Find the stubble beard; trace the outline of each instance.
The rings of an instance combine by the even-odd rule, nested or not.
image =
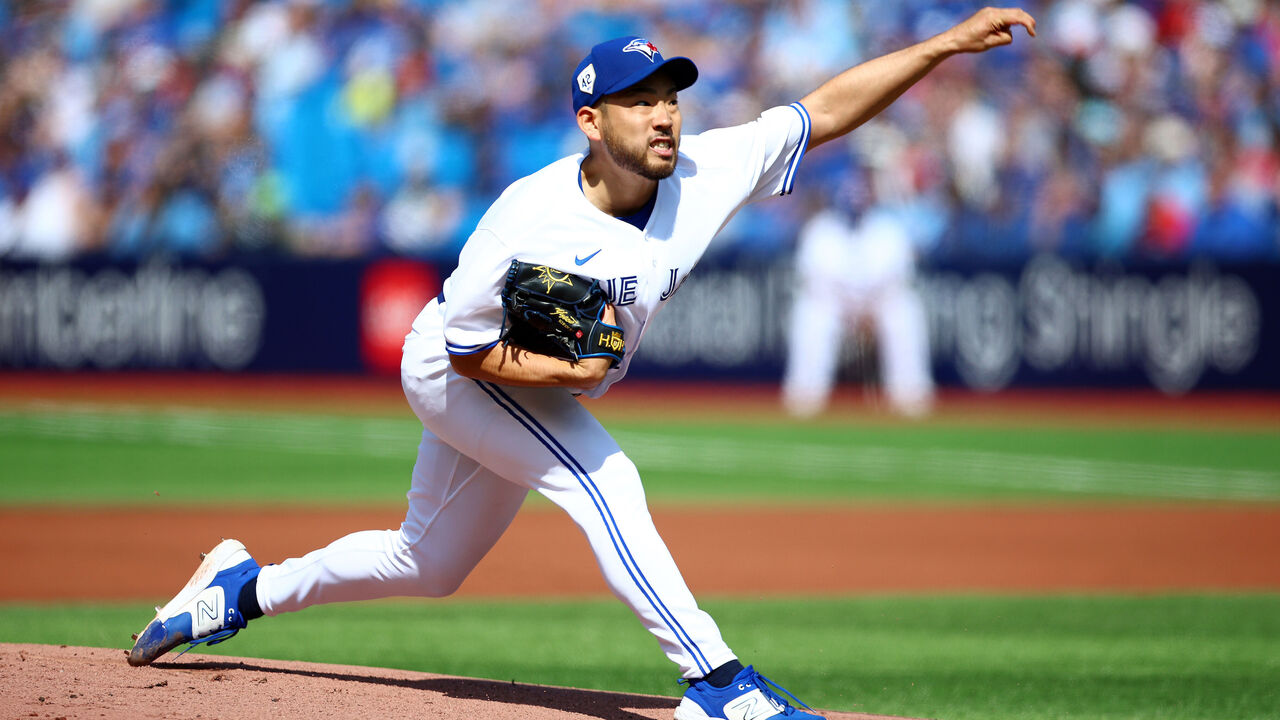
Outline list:
[[[675,170],[678,157],[678,138],[672,137],[673,153],[670,161],[656,160],[649,156],[647,143],[637,150],[627,147],[606,125],[603,129],[602,135],[605,148],[616,165],[647,179],[657,181],[669,177]]]

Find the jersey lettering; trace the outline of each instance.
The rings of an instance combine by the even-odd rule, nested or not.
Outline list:
[[[617,305],[629,305],[636,302],[637,296],[638,276],[627,276],[620,279],[620,294],[618,298]]]
[[[630,305],[635,303],[637,299],[638,276],[626,276],[600,281],[612,305],[619,306]]]
[[[668,287],[661,293],[660,298],[661,301],[665,301],[673,295],[683,283],[677,284],[677,280],[679,268],[671,268],[669,271],[669,278]]]

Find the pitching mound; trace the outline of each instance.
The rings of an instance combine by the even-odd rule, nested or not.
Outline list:
[[[378,668],[192,655],[142,668],[128,667],[123,650],[23,644],[0,644],[0,716],[50,718],[212,718],[238,720],[277,718],[327,718],[463,717],[480,719],[563,720],[571,718],[598,718],[606,720],[670,719],[677,702],[675,698],[550,687]],[[832,720],[888,720],[883,716],[849,713],[825,713]]]

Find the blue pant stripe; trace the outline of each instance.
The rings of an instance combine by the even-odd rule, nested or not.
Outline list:
[[[610,509],[590,475],[576,458],[528,411],[522,407],[499,387],[494,385],[493,389],[504,398],[540,430],[544,437],[558,448],[562,457],[567,459],[574,466],[570,468],[583,486],[594,499],[598,498],[597,508],[602,508],[602,515],[607,523],[618,535],[625,565],[628,560],[639,575],[638,584],[643,582],[642,591],[647,590],[646,597],[652,594],[651,602],[699,665],[707,673],[713,669],[691,637],[661,600],[657,592],[651,585],[639,567],[621,534]]]
[[[556,459],[569,470],[587,492],[603,521],[620,559],[637,587],[685,649],[706,674],[713,670],[692,639],[661,600],[639,567],[626,544],[607,504],[594,482],[579,462],[530,413],[496,385],[475,381],[494,401],[522,425],[549,450]]]

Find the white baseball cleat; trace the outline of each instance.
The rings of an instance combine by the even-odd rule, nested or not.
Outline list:
[[[155,617],[136,638],[128,659],[130,665],[138,666],[147,665],[179,645],[217,644],[229,638],[248,624],[238,606],[240,592],[244,585],[257,576],[260,567],[238,540],[224,540],[207,554],[184,588],[162,608],[158,608]]]

